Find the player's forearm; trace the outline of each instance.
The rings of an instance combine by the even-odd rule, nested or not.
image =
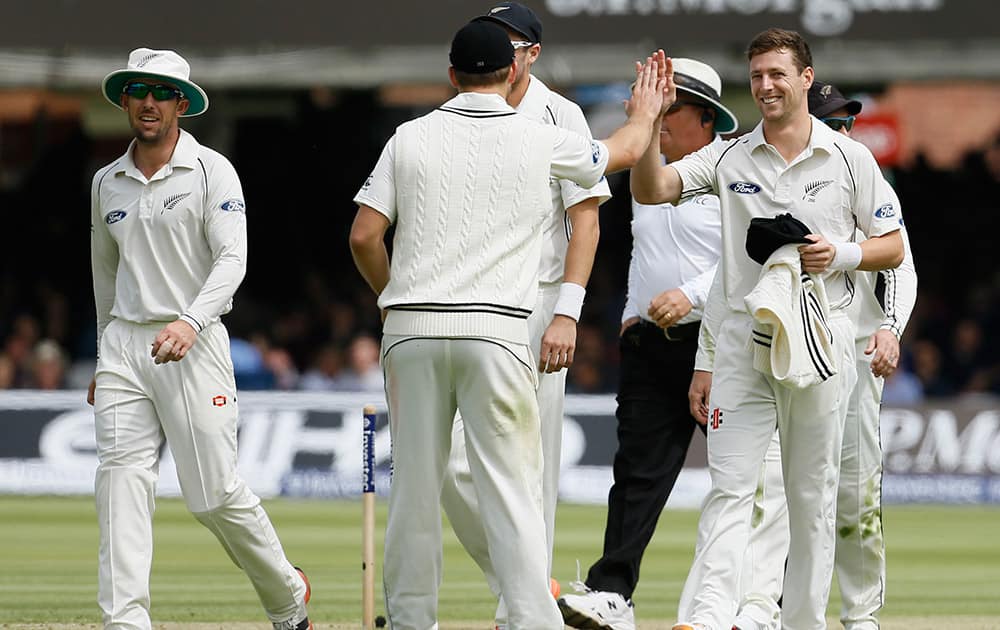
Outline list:
[[[870,238],[860,243],[862,257],[857,269],[863,271],[878,271],[886,269],[892,269],[898,267],[904,258],[904,250],[903,241],[899,230],[879,236]]]
[[[100,346],[100,340],[105,329],[111,320],[111,311],[113,307],[116,293],[116,275],[119,258],[117,249],[113,241],[104,229],[103,224],[95,224],[92,232],[91,253],[91,262],[96,312],[98,351]]]
[[[651,143],[653,119],[641,113],[636,113],[631,117],[607,139],[603,141],[609,152],[609,158],[605,173],[611,173],[634,167],[643,155],[647,148]]]
[[[695,363],[695,369],[711,372],[714,368],[716,341],[726,307],[721,274],[723,273],[720,265],[715,265],[713,278],[705,304],[699,332],[699,340]]]
[[[236,243],[217,257],[204,284],[192,303],[184,311],[180,316],[199,332],[211,322],[217,320],[233,298],[246,273],[246,242],[244,233],[242,243]]]
[[[389,281],[390,265],[387,250],[383,240],[362,242],[356,242],[352,237],[351,244],[352,257],[359,272],[376,295],[380,295]]]
[[[567,209],[567,213],[572,225],[571,237],[568,244],[565,263],[563,281],[577,284],[586,287],[589,280],[600,235],[598,202],[598,198],[589,198]]]
[[[655,139],[659,137],[660,125],[658,120],[653,126],[653,136],[654,140],[650,142],[646,150],[638,162],[633,168],[630,175],[630,183],[631,193],[637,202],[647,204],[672,203],[676,205],[681,193],[681,181],[679,176],[672,167],[662,165],[659,150],[659,144]]]
[[[897,338],[902,336],[914,308],[917,294],[918,283],[911,250],[905,242],[906,251],[903,261],[896,269],[879,272],[883,277],[885,292],[882,300],[885,316],[880,327],[890,329],[896,334]]]
[[[378,296],[389,282],[389,260],[385,242],[385,234],[389,226],[389,221],[385,216],[369,206],[360,205],[351,229],[349,241],[355,265],[362,276]]]

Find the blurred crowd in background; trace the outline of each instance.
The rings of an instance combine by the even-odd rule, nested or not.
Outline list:
[[[214,142],[213,119],[183,124],[204,142],[228,155],[240,173],[248,206],[249,266],[232,312],[223,319],[232,337],[232,357],[240,389],[354,391],[383,389],[379,357],[380,319],[374,296],[356,272],[346,242],[356,208],[352,200],[396,124],[422,111],[379,105],[371,91],[346,91],[327,101],[303,93],[292,116],[241,116],[224,131],[229,142]],[[129,137],[90,138],[78,119],[47,120],[43,110],[29,125],[0,125],[0,205],[4,210],[6,239],[0,259],[0,388],[84,389],[94,374],[96,336],[89,258],[89,188],[94,171],[123,152]],[[969,153],[958,168],[940,171],[921,158],[888,173],[900,196],[920,282],[918,303],[903,340],[903,365],[886,384],[885,403],[903,405],[954,395],[1000,395],[1000,265],[991,241],[1000,221],[1000,133]],[[618,338],[631,246],[628,177],[620,174],[610,178],[614,198],[602,206],[600,244],[579,329],[575,364],[569,369],[568,390],[577,393],[608,393],[617,389]]]

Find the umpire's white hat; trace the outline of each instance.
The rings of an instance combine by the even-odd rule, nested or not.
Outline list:
[[[677,88],[691,94],[708,103],[717,113],[714,124],[714,128],[717,133],[723,134],[735,132],[739,125],[736,116],[721,103],[722,81],[718,73],[709,65],[700,61],[686,58],[672,58],[674,82]]]
[[[205,91],[189,79],[190,67],[187,61],[177,53],[171,50],[155,50],[147,48],[139,48],[132,51],[129,56],[127,68],[112,72],[105,77],[102,84],[102,90],[106,99],[113,104],[120,107],[120,98],[127,83],[133,79],[145,77],[161,79],[178,87],[190,103],[189,107],[183,116],[188,117],[199,115],[207,110],[209,101]]]

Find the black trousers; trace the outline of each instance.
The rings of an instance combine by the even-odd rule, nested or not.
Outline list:
[[[687,396],[697,349],[697,323],[673,329],[678,340],[670,341],[655,324],[643,321],[626,329],[620,340],[621,364],[619,389],[617,398],[618,446],[613,465],[614,483],[609,493],[608,510],[602,557],[589,570],[586,583],[591,589],[616,592],[629,599],[637,585],[641,559],[657,525],[658,519],[683,465],[695,427],[699,425],[690,414]]]

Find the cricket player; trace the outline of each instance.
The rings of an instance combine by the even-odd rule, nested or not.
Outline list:
[[[94,406],[98,463],[95,494],[100,531],[98,600],[107,630],[151,630],[149,580],[153,549],[152,522],[159,457],[165,439],[169,443],[187,508],[217,537],[234,563],[248,575],[275,630],[311,630],[306,610],[308,583],[286,558],[267,513],[236,471],[238,407],[228,334],[219,317],[231,310],[233,296],[245,275],[247,244],[245,204],[239,178],[228,160],[179,128],[178,117],[201,115],[209,107],[206,93],[189,78],[189,64],[174,51],[139,48],[130,53],[127,68],[110,73],[103,81],[103,93],[111,103],[125,110],[134,138],[124,155],[98,171],[93,180],[91,217],[92,266],[98,328],[98,363],[87,401]]]
[[[608,139],[599,143],[552,125],[542,125],[513,110],[506,101],[518,69],[509,35],[493,21],[474,21],[458,31],[451,44],[449,78],[460,94],[430,114],[401,125],[386,146],[375,169],[355,198],[359,207],[351,233],[351,249],[360,272],[378,296],[385,313],[382,354],[392,439],[393,474],[386,531],[384,573],[387,614],[391,628],[422,630],[437,627],[437,592],[441,577],[441,493],[456,411],[465,419],[464,437],[473,481],[484,524],[497,581],[509,607],[508,626],[513,629],[562,627],[562,619],[549,590],[545,530],[541,501],[542,456],[536,389],[537,371],[526,322],[537,296],[541,227],[552,211],[549,177],[570,179],[589,189],[606,173],[632,166],[646,148],[667,81],[651,57],[637,67],[638,88],[629,105],[630,119]],[[391,266],[383,238],[390,224],[396,225]]]
[[[885,553],[881,516],[882,457],[879,416],[884,380],[897,369],[900,353],[900,340],[915,305],[917,294],[917,278],[912,252],[905,227],[901,223],[900,231],[905,250],[903,261],[898,268],[878,272],[856,274],[856,298],[852,306],[852,314],[858,325],[855,339],[857,382],[850,398],[842,448],[837,510],[837,532],[835,562],[842,602],[841,621],[846,630],[875,630],[879,629],[878,614],[884,603],[886,574]],[[809,112],[833,129],[850,136],[854,118],[862,109],[859,101],[845,99],[834,86],[816,81],[809,93]]]
[[[550,179],[550,189],[554,212],[547,216],[544,226],[537,299],[527,322],[530,336],[529,343],[539,362],[537,397],[541,421],[543,462],[543,511],[546,528],[548,567],[551,572],[555,517],[558,495],[566,373],[573,360],[576,342],[576,329],[599,238],[598,206],[612,196],[605,178],[589,189],[567,179]],[[477,19],[494,22],[505,29],[514,47],[517,71],[507,102],[518,112],[539,123],[561,127],[590,138],[592,134],[579,106],[553,91],[530,72],[541,51],[542,25],[532,10],[518,2],[502,2]],[[482,569],[492,590],[500,597],[462,438],[462,421],[458,418],[452,444],[452,452],[442,494],[442,504],[459,540]],[[501,596],[495,620],[501,630],[506,624],[505,604]]]
[[[763,119],[751,133],[720,146],[712,144],[670,165],[661,165],[656,152],[648,150],[631,174],[632,194],[642,203],[676,202],[681,198],[710,189],[720,196],[723,240],[721,278],[727,308],[718,335],[710,407],[714,420],[708,432],[708,460],[712,483],[699,524],[700,546],[684,588],[695,595],[681,611],[676,628],[730,629],[736,616],[742,564],[748,540],[753,498],[767,446],[778,428],[789,518],[790,545],[783,599],[782,622],[786,628],[823,628],[832,572],[837,484],[847,401],[854,382],[854,326],[845,310],[852,300],[851,272],[858,269],[874,271],[899,266],[904,254],[899,228],[900,209],[868,149],[809,117],[806,96],[814,76],[808,43],[793,31],[770,29],[756,36],[748,48],[751,90]],[[801,269],[822,281],[830,307],[833,364],[818,384],[796,389],[776,382],[773,375],[755,370],[749,343],[754,322],[743,300],[755,286],[761,269],[745,252],[746,231],[753,217],[774,217],[788,211],[814,231],[800,250]],[[854,243],[855,225],[868,237],[863,243]],[[672,91],[664,100],[668,105],[676,98]]]
[[[879,434],[879,412],[884,379],[896,369],[900,355],[899,340],[912,312],[916,299],[917,277],[905,226],[899,229],[906,251],[899,268],[855,275],[855,297],[850,308],[851,318],[858,323],[855,341],[857,382],[850,396],[843,441],[837,507],[837,530],[835,563],[841,595],[841,621],[846,630],[878,630],[878,614],[884,602],[885,580],[885,552],[881,521],[881,495],[882,455]],[[861,101],[846,99],[834,85],[814,81],[808,92],[809,113],[831,128],[849,137],[856,117],[863,108]],[[776,596],[773,591],[753,593],[743,601],[735,625],[740,630],[761,630],[770,626],[758,622],[778,608],[777,599],[781,592],[780,583]],[[751,538],[748,555],[774,558],[787,554],[787,533],[774,526],[765,537]],[[783,495],[780,476],[768,478],[757,493],[763,496]],[[752,574],[767,567],[745,566],[744,572]]]

